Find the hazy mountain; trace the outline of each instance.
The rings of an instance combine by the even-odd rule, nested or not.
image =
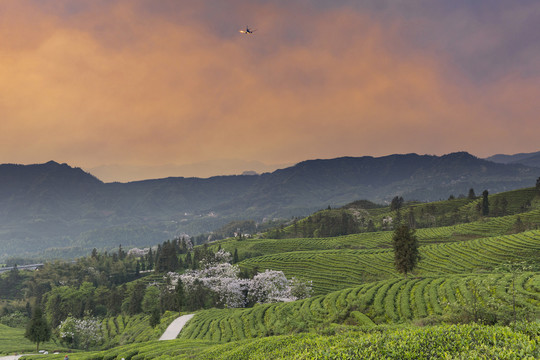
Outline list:
[[[191,177],[206,178],[221,175],[237,175],[245,173],[249,174],[271,172],[291,165],[289,164],[269,165],[256,161],[246,161],[230,159],[222,159],[183,165],[179,165],[171,164],[155,166],[119,165],[118,164],[104,165],[89,169],[88,171],[100,179],[105,182],[112,182],[116,181],[120,182],[137,181],[147,179],[154,179],[174,176],[179,177]]]
[[[259,175],[216,176],[205,179],[176,177],[123,183],[105,183],[83,170],[54,162],[38,165],[0,165],[0,260],[11,255],[35,254],[54,248],[49,255],[67,252],[71,254],[86,253],[95,247],[99,249],[116,247],[120,244],[125,247],[154,244],[184,233],[194,235],[215,229],[233,220],[250,219],[259,221],[265,218],[287,218],[306,215],[318,209],[343,205],[364,198],[381,204],[396,195],[423,201],[445,199],[450,195],[467,194],[471,186],[479,193],[486,188],[492,193],[518,188],[533,186],[540,175],[540,170],[517,164],[499,164],[477,158],[467,153],[461,152],[439,157],[413,154],[378,157],[347,157],[325,160],[308,160],[290,167]]]
[[[540,167],[540,150],[539,152],[527,153],[520,153],[512,155],[498,154],[485,159],[491,161],[498,163],[509,164],[520,164],[529,166],[534,167]]]

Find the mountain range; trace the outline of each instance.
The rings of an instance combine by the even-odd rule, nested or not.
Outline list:
[[[520,153],[512,155],[499,154],[488,157],[486,160],[491,161],[498,163],[509,164],[520,164],[529,166],[534,167],[540,167],[540,150],[539,152],[527,153]]]
[[[105,182],[111,182],[115,181],[126,182],[175,176],[207,178],[218,175],[230,175],[271,172],[277,169],[292,165],[293,164],[281,165],[268,165],[258,161],[245,161],[233,159],[221,159],[182,165],[169,164],[150,166],[122,165],[116,164],[102,165],[88,169],[89,172]]]
[[[466,152],[459,152],[441,156],[408,154],[379,157],[346,157],[324,160],[308,160],[286,168],[258,175],[237,175],[196,178],[173,177],[124,183],[106,183],[79,168],[51,161],[44,164],[28,165],[0,164],[0,261],[11,256],[27,256],[70,257],[88,253],[92,248],[111,249],[121,244],[125,247],[151,245],[184,234],[194,235],[211,231],[233,220],[248,219],[257,220],[303,216],[322,208],[340,206],[355,200],[365,199],[380,203],[386,203],[398,194],[408,200],[430,201],[466,194],[471,187],[479,193],[485,189],[492,193],[533,186],[540,175],[540,168],[517,164],[502,164],[478,158]]]

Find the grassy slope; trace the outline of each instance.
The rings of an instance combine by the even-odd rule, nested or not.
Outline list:
[[[35,352],[36,348],[36,344],[32,342],[24,337],[25,329],[17,328],[13,328],[0,324],[0,354],[8,354],[12,355],[16,353],[24,353]],[[40,345],[40,349],[44,348],[51,349],[58,349],[63,347],[58,345],[51,342],[47,342]]]

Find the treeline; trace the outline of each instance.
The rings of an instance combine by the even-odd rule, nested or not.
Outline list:
[[[444,226],[448,226],[475,221],[488,217],[498,217],[528,212],[538,200],[540,190],[537,185],[535,188],[521,189],[499,194],[490,195],[486,189],[478,197],[472,187],[467,195],[449,196],[448,200],[429,203],[422,203],[415,201],[406,201],[400,196],[394,196],[388,206],[377,205],[366,200],[356,201],[334,210],[329,207],[303,219],[296,219],[270,230],[265,234],[267,238],[292,238],[301,237],[305,238],[332,237],[357,233],[389,230],[393,230],[398,224],[404,223],[414,228],[426,228]]]
[[[331,237],[351,234],[361,232],[361,226],[358,220],[349,210],[343,209],[329,209],[320,211],[306,218],[300,220],[295,218],[290,225],[286,227],[282,225],[266,232],[266,237],[271,238],[288,238],[301,237],[306,238]]]
[[[159,321],[160,315],[167,311],[179,311],[188,307],[195,310],[199,307],[213,306],[211,301],[198,302],[197,297],[206,298],[210,296],[205,289],[192,294],[194,299],[187,298],[184,289],[179,289],[166,274],[172,272],[183,272],[187,270],[198,270],[215,260],[217,255],[206,246],[193,247],[190,240],[185,237],[164,242],[156,247],[144,249],[133,249],[127,252],[120,245],[117,251],[101,253],[94,249],[91,255],[72,262],[64,262],[58,261],[47,263],[37,271],[20,271],[16,268],[0,276],[0,292],[4,301],[10,299],[10,304],[0,304],[0,322],[12,324],[15,317],[18,326],[23,325],[31,315],[30,307],[43,309],[44,314],[52,327],[56,328],[68,317],[77,319],[146,313],[152,315],[155,321]],[[238,262],[238,254],[230,255],[230,263]],[[255,273],[242,273],[245,278]]]

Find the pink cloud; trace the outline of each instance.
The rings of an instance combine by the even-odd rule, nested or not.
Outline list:
[[[256,159],[272,163],[292,162],[315,157],[374,155],[411,152],[438,153],[466,150],[482,156],[497,152],[534,151],[537,141],[530,135],[540,130],[537,121],[538,78],[507,77],[496,83],[478,84],[453,67],[446,57],[429,48],[409,47],[400,33],[402,19],[396,18],[390,25],[346,8],[306,11],[298,4],[252,4],[245,10],[242,2],[233,2],[224,12],[243,9],[243,17],[259,30],[252,36],[243,36],[236,31],[246,24],[240,18],[227,25],[204,1],[193,6],[170,6],[167,11],[149,8],[149,2],[87,2],[85,9],[66,11],[69,2],[58,1],[45,8],[19,5],[1,9],[8,24],[3,26],[16,36],[0,43],[0,70],[1,162],[37,162],[51,159],[89,166],[113,162],[142,164],[189,163],[218,158]],[[515,120],[528,128],[516,126]],[[510,128],[514,139],[508,139]]]

